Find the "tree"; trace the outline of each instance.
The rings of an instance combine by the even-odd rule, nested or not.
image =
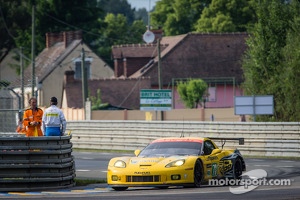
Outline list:
[[[99,89],[97,89],[96,96],[93,96],[89,95],[89,97],[91,101],[92,107],[91,109],[94,110],[99,110],[108,106],[110,104],[106,103],[102,103],[101,96],[101,90]]]
[[[12,0],[8,1],[0,0],[0,61],[4,58],[11,49],[16,48],[23,47],[23,53],[26,57],[31,58],[32,24],[32,9],[35,4],[35,42],[36,46],[35,51],[36,55],[45,48],[45,34],[48,32],[58,32],[74,30],[82,30],[84,42],[90,46],[92,50],[112,66],[111,55],[111,46],[114,44],[142,42],[142,36],[146,29],[145,24],[140,23],[140,20],[134,22],[134,9],[132,9],[126,0],[115,0],[111,1],[105,0],[75,0],[69,1],[51,0],[43,1],[25,0],[21,1],[17,0]],[[107,13],[115,13],[116,16],[121,13],[125,17],[124,24],[120,24],[124,30],[124,25],[127,26],[125,32],[114,33],[108,34],[107,27],[119,30],[118,24],[106,19]],[[28,66],[28,62],[23,66]]]
[[[151,25],[154,27],[162,27],[166,36],[171,35],[185,34],[194,30],[194,26],[198,19],[199,19],[203,9],[205,7],[212,1],[210,0],[200,0],[202,1],[196,0],[161,0],[156,3],[155,10],[151,14]]]
[[[16,0],[8,1],[0,0],[0,14],[1,18],[0,29],[0,49],[10,50],[13,48],[23,47],[23,52],[27,57],[31,57],[32,23],[32,12],[34,4],[35,6],[35,40],[36,48],[35,55],[42,51],[41,50],[45,48],[45,34],[48,32],[57,32],[82,29],[84,32],[83,36],[86,43],[91,44],[95,37],[95,35],[90,34],[90,33],[99,31],[102,25],[98,19],[102,16],[104,16],[103,11],[97,5],[97,0],[86,0],[60,1],[54,0],[42,1],[26,0],[20,1]],[[89,37],[92,35],[93,38]]]
[[[205,93],[208,87],[207,83],[200,79],[190,79],[190,80],[186,82],[180,81],[177,84],[177,91],[180,97],[180,98],[184,103],[186,107],[191,108],[198,108],[198,105],[202,106],[202,103],[205,97],[204,96]]]
[[[134,16],[135,9],[132,9],[130,4],[126,1],[128,0],[99,0],[98,7],[103,9],[105,12],[106,13],[111,13],[115,15],[120,14],[121,14],[126,17],[128,24],[132,24],[134,22],[135,14]]]
[[[0,63],[4,58],[12,49],[16,47],[15,41],[19,36],[21,31],[30,27],[31,23],[31,16],[29,12],[28,14],[28,5],[26,2],[17,0],[6,1],[4,0],[0,0],[0,56]]]
[[[204,8],[203,12],[200,19],[196,22],[195,28],[197,32],[243,32],[247,31],[247,28],[252,26],[256,20],[254,6],[255,1],[251,0],[232,0],[228,1],[220,0],[212,0],[211,4]]]
[[[292,9],[297,3],[291,4],[283,0],[282,1],[274,0],[261,0],[255,9],[257,10],[258,22],[252,32],[251,37],[247,40],[248,48],[244,57],[242,66],[244,73],[245,80],[242,86],[246,95],[273,95],[274,99],[274,116],[258,116],[256,120],[267,121],[289,121],[291,118],[284,113],[287,111],[291,114],[288,110],[295,109],[291,99],[287,100],[287,91],[292,91],[295,83],[297,83],[295,75],[299,74],[295,69],[298,53],[291,53],[291,52],[283,54],[284,50],[285,52],[291,48],[298,50],[292,43],[294,36],[297,39],[295,31],[290,31],[295,23],[295,19],[299,19],[299,9]],[[299,94],[295,94],[299,98]],[[289,101],[289,105],[285,103]]]
[[[51,0],[47,1],[37,1],[36,7],[37,11],[36,16],[37,36],[43,36],[37,39],[37,43],[41,42],[41,46],[38,52],[45,47],[45,34],[48,32],[58,32],[74,30],[82,30],[83,34],[83,39],[94,51],[99,47],[93,42],[100,36],[101,31],[105,28],[103,21],[98,20],[105,17],[105,12],[102,8],[98,6],[97,0],[83,0],[66,1]]]
[[[138,43],[143,43],[143,33],[145,33],[146,29],[146,27],[143,21],[141,20],[135,20],[131,26],[129,28],[129,39],[127,40],[131,41],[129,42],[135,44]]]
[[[125,16],[121,14],[113,15],[115,14],[109,13],[108,13],[105,18],[105,20],[104,20],[107,25],[106,29],[104,31],[104,35],[109,42],[110,43],[113,45],[115,45],[123,43],[127,41],[128,25],[128,23]]]
[[[298,87],[300,84],[300,70],[299,66],[300,60],[300,37],[299,33],[300,27],[300,3],[296,1],[293,1],[292,8],[292,12],[294,15],[292,19],[293,23],[287,33],[286,45],[283,49],[283,54],[282,67],[284,68],[284,72],[280,74],[280,80],[285,84],[282,84],[283,88],[283,101],[278,105],[277,103],[277,108],[278,112],[282,113],[282,120],[287,121],[300,121],[300,111],[296,108],[300,108],[300,88]]]
[[[110,13],[108,13],[105,18],[104,21],[105,25],[105,29],[102,32],[102,37],[95,41],[99,46],[97,50],[102,57],[107,58],[106,60],[111,66],[113,65],[113,61],[108,60],[111,56],[111,47],[114,45],[125,44],[138,43],[142,43],[142,36],[145,31],[146,31],[146,27],[142,21],[141,20],[137,21],[136,21],[131,25],[129,25],[125,16],[121,14],[117,14],[117,15]]]
[[[142,20],[146,26],[147,24],[148,26],[148,20],[149,16],[147,15],[149,15],[147,10],[145,9],[147,8],[141,8],[134,12],[135,18],[135,20]]]

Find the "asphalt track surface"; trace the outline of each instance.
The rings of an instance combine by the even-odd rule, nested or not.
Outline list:
[[[262,169],[268,172],[268,179],[278,180],[285,179],[290,180],[291,185],[260,185],[251,191],[240,194],[233,194],[230,190],[231,186],[214,186],[204,185],[200,188],[193,188],[171,187],[167,189],[158,189],[149,187],[137,188],[130,188],[125,191],[115,191],[106,184],[93,184],[86,186],[76,186],[72,188],[43,191],[21,192],[0,192],[0,199],[123,199],[141,199],[145,200],[150,199],[164,199],[162,200],[175,199],[232,199],[262,199],[266,200],[277,199],[300,199],[300,160],[282,159],[247,158],[246,159],[247,171],[253,170]],[[109,153],[81,152],[74,152],[76,167],[76,172],[77,178],[88,179],[106,179],[106,167],[108,162],[111,157],[120,156],[120,154]]]

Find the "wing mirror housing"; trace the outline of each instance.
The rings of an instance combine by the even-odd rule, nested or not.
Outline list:
[[[138,149],[134,151],[135,156],[138,156],[140,154],[141,150]]]

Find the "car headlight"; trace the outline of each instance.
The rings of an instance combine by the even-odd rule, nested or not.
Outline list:
[[[124,161],[120,160],[119,160],[114,163],[114,167],[123,168],[127,167],[126,166],[126,163]]]
[[[185,159],[179,159],[181,160],[177,160],[170,163],[165,166],[165,167],[169,168],[167,167],[176,167],[181,166],[185,163]]]

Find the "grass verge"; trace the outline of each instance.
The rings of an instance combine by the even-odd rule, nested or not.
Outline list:
[[[75,177],[76,186],[84,186],[92,184],[98,184],[107,183],[106,180],[96,179],[76,179]]]

